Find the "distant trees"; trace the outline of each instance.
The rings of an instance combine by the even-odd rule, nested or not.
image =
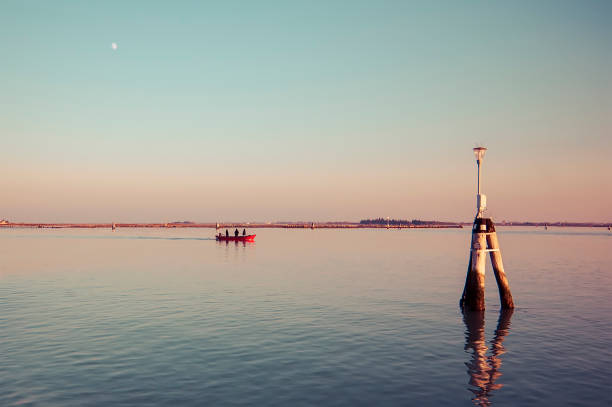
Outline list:
[[[390,219],[388,220],[384,218],[376,218],[374,219],[364,219],[360,221],[361,226],[362,225],[387,225],[387,224],[396,226],[409,224],[410,222],[406,220],[396,219]]]
[[[432,221],[423,220],[415,219],[411,220],[401,219],[391,219],[387,220],[386,218],[376,218],[374,219],[362,219],[360,222],[361,225],[385,225],[389,224],[391,226],[407,226],[414,225],[412,226],[435,225],[454,225],[454,222]]]

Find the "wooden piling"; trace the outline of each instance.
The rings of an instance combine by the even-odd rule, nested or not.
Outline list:
[[[490,257],[494,273],[498,287],[501,306],[502,309],[514,309],[514,304],[507,277],[505,273],[499,244],[493,223],[490,219],[487,220],[492,223],[490,225],[490,230],[486,237],[488,249],[490,250]]]
[[[460,304],[462,308],[468,311],[481,311],[485,309],[484,291],[485,271],[486,253],[489,252],[499,292],[501,307],[503,309],[513,309],[514,305],[508,281],[504,269],[498,241],[494,225],[491,219],[487,218],[475,218],[474,225],[472,231],[472,237],[469,262],[465,285]]]
[[[472,238],[470,252],[470,262],[463,294],[460,304],[463,309],[470,311],[481,311],[485,309],[485,299],[484,295],[485,281],[486,245],[486,224],[482,222],[482,218],[477,218],[474,223],[472,234]]]

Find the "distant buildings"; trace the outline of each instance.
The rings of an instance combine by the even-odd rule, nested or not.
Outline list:
[[[0,220],[0,224],[9,224],[9,221],[5,219],[1,219],[3,220]]]

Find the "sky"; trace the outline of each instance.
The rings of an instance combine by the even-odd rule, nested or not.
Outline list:
[[[489,148],[483,164],[483,192],[487,194],[488,214],[497,220],[570,221],[612,222],[612,2],[606,1],[261,1],[107,1],[101,2],[4,0],[0,5],[0,220],[43,222],[92,222],[346,220],[380,217],[469,221],[475,216],[476,165],[471,149],[479,144]]]

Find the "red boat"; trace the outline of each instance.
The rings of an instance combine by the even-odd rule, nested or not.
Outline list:
[[[217,234],[219,235],[216,235],[216,240],[219,241],[238,241],[253,242],[256,235],[255,234],[249,235],[230,236],[226,236],[221,234]]]

